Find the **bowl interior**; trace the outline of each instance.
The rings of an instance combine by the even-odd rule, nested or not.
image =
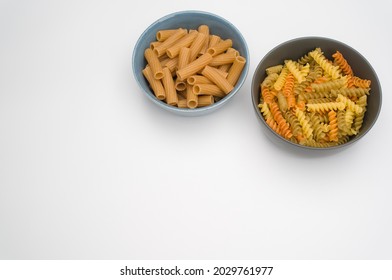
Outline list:
[[[148,27],[138,40],[134,48],[132,62],[134,75],[137,81],[140,86],[150,99],[165,109],[182,113],[196,114],[201,111],[213,110],[215,108],[221,105],[233,96],[236,91],[241,87],[245,80],[249,66],[249,55],[247,45],[243,37],[236,27],[226,20],[216,15],[199,11],[185,11],[183,12],[179,12],[168,15],[158,20]],[[185,28],[188,29],[197,29],[201,24],[205,24],[209,26],[210,34],[214,34],[219,36],[223,39],[232,39],[234,48],[238,50],[242,56],[246,58],[247,62],[236,85],[230,94],[224,98],[210,106],[193,109],[186,109],[174,107],[156,99],[147,82],[142,74],[142,70],[146,65],[146,61],[144,58],[144,50],[149,47],[151,42],[156,41],[156,32],[160,30],[167,29]]]
[[[299,147],[309,149],[332,149],[346,146],[358,140],[366,134],[371,128],[377,119],[381,108],[381,86],[375,71],[368,61],[358,52],[351,47],[341,42],[332,39],[319,37],[307,37],[305,38],[300,38],[288,41],[279,45],[266,54],[257,67],[252,82],[252,100],[254,108],[258,117],[267,128],[279,139]],[[352,68],[355,75],[361,78],[371,80],[371,90],[368,99],[367,109],[362,126],[359,133],[350,139],[347,143],[337,146],[326,148],[317,148],[300,145],[287,140],[276,133],[266,124],[262,115],[258,107],[260,96],[260,84],[266,77],[265,68],[279,64],[283,64],[285,59],[297,60],[317,47],[320,47],[327,58],[331,58],[332,54],[336,52],[337,50],[341,52]]]

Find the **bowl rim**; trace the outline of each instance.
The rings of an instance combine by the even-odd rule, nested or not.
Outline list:
[[[276,137],[280,140],[295,147],[298,147],[305,150],[315,150],[319,151],[340,149],[351,145],[358,141],[362,138],[369,132],[376,122],[380,114],[382,105],[382,90],[380,81],[376,72],[372,65],[369,62],[362,54],[352,47],[341,41],[334,39],[326,37],[318,36],[304,36],[295,38],[282,42],[276,46],[266,53],[257,65],[254,72],[251,83],[251,92],[252,104],[256,114],[264,126],[266,128]],[[375,77],[379,90],[379,105],[376,114],[374,118],[367,129],[360,135],[350,139],[349,141],[343,144],[329,147],[315,147],[307,146],[295,143],[283,137],[275,132],[266,122],[260,111],[258,105],[259,101],[255,99],[254,89],[254,85],[256,82],[256,74],[260,71],[265,71],[265,69],[261,69],[261,66],[266,59],[274,52],[278,49],[286,45],[295,42],[302,41],[305,40],[324,40],[339,44],[345,46],[353,52],[360,57],[373,73]],[[260,93],[257,94],[260,96]]]
[[[139,37],[134,46],[132,54],[132,59],[131,63],[133,75],[139,87],[145,94],[149,99],[162,108],[172,112],[181,114],[182,115],[201,115],[219,108],[228,101],[240,90],[242,86],[245,82],[248,74],[250,61],[250,54],[247,43],[244,37],[237,27],[229,21],[221,16],[217,15],[213,13],[199,10],[182,10],[184,11],[179,11],[168,14],[156,20],[147,27]],[[179,15],[183,15],[186,14],[196,14],[205,15],[216,18],[224,23],[236,32],[241,39],[244,49],[245,53],[240,55],[245,57],[247,61],[243,70],[243,78],[239,80],[233,89],[226,97],[211,105],[203,107],[191,109],[189,108],[179,108],[165,103],[155,97],[151,91],[147,92],[136,77],[139,74],[134,66],[136,58],[136,51],[141,43],[143,38],[149,30],[164,21]]]

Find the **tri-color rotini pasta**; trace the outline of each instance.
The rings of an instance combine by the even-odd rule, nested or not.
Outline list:
[[[344,144],[352,137],[358,134],[363,123],[367,105],[367,99],[370,92],[371,81],[356,76],[349,63],[341,52],[336,51],[330,59],[325,56],[321,48],[316,48],[307,53],[297,60],[290,58],[284,59],[282,64],[269,66],[266,70],[266,78],[260,83],[260,99],[259,108],[268,126],[281,136],[295,143],[307,146],[323,148]]]
[[[237,83],[246,64],[246,60],[237,50],[233,48],[233,41],[228,38],[224,39],[210,33],[208,25],[201,25],[195,30],[189,30],[182,28],[167,30],[161,30],[156,33],[156,41],[150,43],[150,47],[145,50],[146,65],[142,72],[156,97],[170,105],[179,107],[192,109],[210,105],[219,100],[226,97],[233,89]],[[266,100],[270,96],[271,100],[275,97],[274,93],[266,90]],[[269,83],[274,83],[279,74],[275,74],[276,77],[271,77]],[[271,72],[280,72],[279,67]]]

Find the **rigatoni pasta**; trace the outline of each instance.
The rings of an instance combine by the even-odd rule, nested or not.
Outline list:
[[[164,71],[164,77],[162,80],[163,85],[165,90],[166,98],[166,102],[170,105],[177,105],[178,101],[178,98],[177,93],[175,88],[175,84],[170,72],[170,71],[166,66],[163,71]]]
[[[149,48],[145,50],[145,56],[147,64],[143,70],[143,74],[150,85],[156,97],[170,105],[179,107],[192,109],[210,105],[227,96],[233,89],[237,83],[246,63],[246,59],[241,55],[237,49],[233,48],[233,41],[229,38],[223,38],[214,34],[210,34],[210,30],[209,26],[202,24],[196,29],[189,30],[181,28],[166,30],[161,30],[156,33],[157,41],[151,42]]]
[[[155,78],[151,69],[149,66],[146,66],[142,71],[143,74],[149,83],[156,97],[160,100],[164,100],[166,97],[165,89],[163,87],[161,80],[155,79]]]
[[[154,78],[159,80],[163,78],[164,75],[162,66],[156,54],[149,48],[147,49],[146,49],[144,54],[149,66],[150,66]]]
[[[282,65],[272,65],[265,70],[267,75],[260,85],[260,99],[259,108],[268,126],[283,137],[295,143],[307,146],[324,148],[344,144],[353,136],[359,133],[366,110],[367,102],[367,97],[370,93],[371,81],[354,76],[354,72],[342,53],[337,51],[332,55],[333,61],[326,58],[324,54],[320,48],[316,48],[297,60],[286,59]]]

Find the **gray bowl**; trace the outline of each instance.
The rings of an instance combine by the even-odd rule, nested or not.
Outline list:
[[[161,108],[180,115],[187,116],[197,116],[212,112],[221,107],[234,97],[245,81],[249,67],[249,51],[245,40],[238,29],[227,20],[219,16],[210,13],[199,11],[181,11],[163,17],[155,22],[146,29],[142,34],[135,45],[132,57],[132,64],[134,76],[143,93],[148,98]],[[150,88],[142,73],[143,68],[147,65],[144,56],[144,50],[149,47],[150,43],[156,40],[156,31],[163,29],[173,29],[182,27],[188,29],[197,29],[201,24],[205,24],[209,26],[211,34],[217,35],[224,39],[232,39],[234,48],[238,50],[242,56],[246,58],[247,62],[239,79],[233,90],[224,98],[217,102],[209,106],[194,109],[180,108],[166,104],[166,103],[157,99]]]
[[[320,37],[304,37],[291,40],[283,43],[279,45],[266,54],[257,67],[253,77],[251,90],[253,107],[258,118],[267,135],[273,142],[284,143],[288,144],[293,147],[298,147],[302,149],[315,150],[328,150],[346,147],[356,142],[369,132],[372,127],[375,123],[381,110],[382,96],[380,83],[375,71],[368,61],[357,51],[351,47],[341,42],[332,39]],[[359,133],[344,144],[336,146],[324,148],[312,147],[305,146],[291,142],[278,134],[268,126],[258,107],[260,96],[260,84],[266,77],[265,69],[271,66],[279,64],[283,64],[285,59],[289,59],[296,60],[317,47],[320,47],[326,56],[330,58],[333,53],[338,50],[342,53],[352,68],[356,76],[371,80],[371,91],[367,101],[368,101],[367,109],[362,126]]]

